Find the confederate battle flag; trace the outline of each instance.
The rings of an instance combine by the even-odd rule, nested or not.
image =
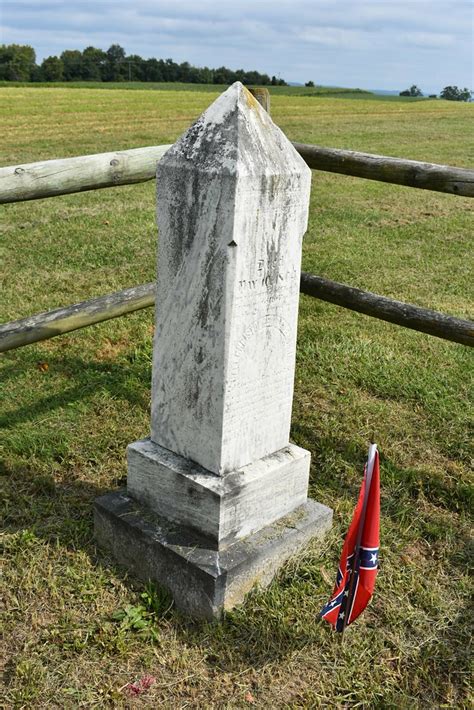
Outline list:
[[[379,456],[376,445],[372,444],[369,449],[368,460],[364,470],[364,476],[357,504],[350,527],[345,540],[339,565],[336,582],[332,597],[321,612],[320,616],[331,624],[340,633],[360,615],[367,605],[373,592],[378,568],[380,501]]]

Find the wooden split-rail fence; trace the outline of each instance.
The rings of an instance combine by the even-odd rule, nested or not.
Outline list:
[[[97,189],[143,182],[155,179],[157,162],[171,146],[164,145],[40,162],[0,168],[0,204],[19,202]],[[330,172],[467,197],[474,197],[474,170],[304,144],[294,143],[295,147],[311,169]],[[329,280],[312,274],[302,273],[300,287],[301,293],[380,319],[441,338],[470,346],[474,346],[474,322],[450,316],[428,309],[405,303]],[[0,353],[46,339],[155,305],[155,283],[149,283],[0,325]],[[255,92],[256,98],[269,110],[268,95]]]

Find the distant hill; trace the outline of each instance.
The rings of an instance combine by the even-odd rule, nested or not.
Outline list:
[[[395,90],[386,90],[374,89],[370,89],[371,92],[378,95],[393,95],[397,96],[399,95],[399,91]]]

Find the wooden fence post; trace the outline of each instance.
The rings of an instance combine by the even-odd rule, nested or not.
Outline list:
[[[288,140],[239,81],[222,94],[160,161],[157,172],[159,247],[152,395],[151,438],[129,445],[127,492],[111,493],[95,501],[96,534],[100,543],[112,550],[118,560],[144,579],[153,578],[171,591],[178,606],[194,616],[213,617],[241,601],[254,583],[267,584],[281,564],[312,537],[322,534],[331,524],[332,510],[307,498],[310,453],[289,443],[294,374],[302,236],[306,230],[311,176],[310,171]]]
[[[265,110],[270,115],[270,107],[271,109],[270,100],[270,94],[268,89],[261,87],[249,88],[250,93],[254,96],[259,103]]]

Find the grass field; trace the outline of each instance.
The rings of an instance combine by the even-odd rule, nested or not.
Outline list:
[[[5,706],[18,708],[135,707],[187,708],[282,707],[468,708],[472,702],[469,671],[471,491],[470,387],[473,361],[469,349],[378,321],[305,297],[301,298],[292,439],[312,452],[311,496],[334,508],[334,528],[326,540],[286,566],[268,590],[252,592],[245,605],[226,616],[222,624],[191,623],[176,612],[158,589],[132,580],[93,544],[92,505],[96,495],[125,483],[125,446],[149,432],[152,314],[149,310],[6,354],[0,361],[1,407],[0,413],[5,532],[4,614]],[[314,172],[310,219],[303,255],[303,269],[346,283],[462,317],[468,317],[473,288],[468,265],[473,206],[468,199]],[[154,183],[149,183],[3,207],[2,228],[2,322],[154,279],[155,267]],[[7,87],[0,88],[2,132],[1,165],[173,142],[217,95],[217,91],[146,91]],[[292,140],[463,166],[474,166],[473,106],[441,101],[412,102],[277,95],[272,95],[272,116]],[[368,442],[373,432],[380,448],[382,488],[381,568],[372,605],[348,631],[344,643],[316,618],[332,587],[343,536],[356,498]],[[137,697],[130,697],[125,685],[150,673],[157,681]]]
[[[65,82],[44,82],[32,83],[0,81],[0,88],[24,88],[31,89],[52,88],[116,90],[161,91],[167,92],[172,91],[201,92],[217,94],[227,89],[227,85],[199,84],[176,82],[97,82],[87,81]],[[406,97],[390,94],[376,94],[370,91],[356,88],[317,86],[312,87],[300,86],[269,86],[269,90],[273,96],[288,96],[295,97],[300,96],[320,98],[322,97],[359,99],[383,101],[412,102],[429,100],[427,96],[417,97]]]
[[[65,82],[50,82],[28,83],[0,81],[0,87],[34,88],[63,88],[128,90],[175,91],[219,93],[227,89],[227,85],[197,84],[178,82],[95,82],[87,81]],[[334,97],[343,96],[347,98],[356,96],[371,97],[372,93],[365,90],[340,87],[327,87],[317,86],[313,87],[297,86],[269,86],[272,95],[305,96],[322,96],[329,95]]]

